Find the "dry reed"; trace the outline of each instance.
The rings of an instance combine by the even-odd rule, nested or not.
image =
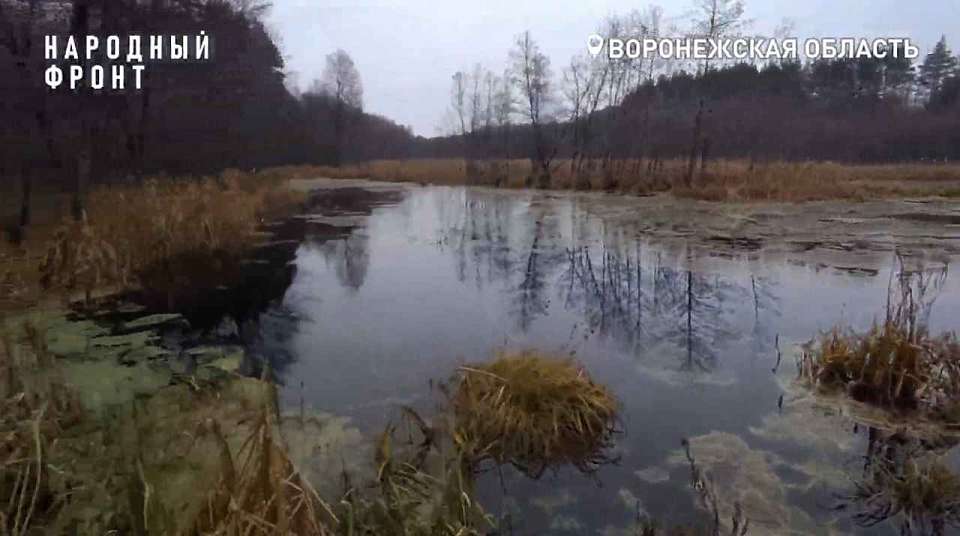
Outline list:
[[[935,454],[926,454],[916,458],[911,456],[901,463],[893,463],[888,460],[874,460],[863,479],[855,481],[853,493],[845,497],[847,504],[858,507],[852,518],[861,526],[871,527],[898,517],[900,534],[947,534],[948,527],[960,528],[960,478],[951,469],[942,457]]]
[[[260,242],[259,230],[263,221],[287,214],[305,199],[305,195],[286,188],[278,174],[252,175],[229,170],[217,177],[196,180],[150,179],[141,184],[97,188],[87,195],[87,221],[77,222],[64,220],[55,226],[40,226],[19,250],[6,246],[0,252],[5,270],[0,276],[0,304],[23,302],[27,304],[41,296],[41,290],[82,292],[87,299],[96,292],[129,289],[145,283],[142,279],[149,276],[152,287],[177,285],[178,262],[184,259],[207,269],[233,261]]]
[[[607,389],[591,380],[584,369],[570,360],[556,359],[532,352],[523,352],[516,354],[500,353],[492,362],[469,367],[461,367],[460,379],[452,398],[452,406],[455,417],[454,439],[475,468],[488,459],[498,464],[510,463],[526,475],[537,478],[547,469],[569,464],[585,472],[592,472],[598,465],[611,461],[606,452],[611,445],[617,419],[618,403]]]
[[[916,164],[857,165],[828,162],[769,162],[755,163],[745,160],[719,160],[711,162],[705,171],[696,174],[690,187],[684,186],[688,163],[681,159],[655,160],[626,159],[622,160],[587,162],[578,168],[569,160],[557,160],[552,167],[550,187],[557,189],[604,190],[632,194],[645,194],[669,190],[676,196],[711,201],[767,201],[796,202],[839,199],[856,201],[875,198],[917,196],[935,196],[954,197],[960,195],[960,165]],[[361,178],[399,182],[414,182],[447,185],[471,184],[520,188],[528,184],[532,169],[529,160],[486,160],[467,163],[461,159],[410,159],[406,160],[377,160],[334,168],[330,167],[298,168],[298,174],[304,177]]]
[[[801,378],[813,385],[826,390],[844,389],[852,399],[889,408],[918,409],[945,420],[955,420],[960,406],[960,345],[954,332],[933,336],[927,329],[925,319],[933,300],[925,301],[924,293],[942,283],[947,271],[941,271],[939,279],[932,282],[923,270],[909,272],[904,270],[901,258],[901,271],[898,277],[899,293],[894,302],[888,304],[884,322],[875,323],[867,332],[858,333],[848,328],[836,327],[807,344],[798,361],[798,370]]]

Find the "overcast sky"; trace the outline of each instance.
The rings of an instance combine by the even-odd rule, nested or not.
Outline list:
[[[365,109],[412,127],[417,135],[434,136],[442,125],[449,101],[451,75],[478,62],[498,72],[505,68],[507,53],[516,34],[528,29],[551,60],[556,75],[572,56],[585,50],[585,40],[608,14],[624,13],[653,4],[662,7],[668,20],[685,29],[694,0],[663,0],[646,3],[610,0],[363,0],[274,0],[274,6],[267,23],[279,40],[289,71],[296,73],[299,86],[305,87],[322,72],[325,55],[341,47],[353,57],[363,80]],[[752,20],[751,33],[770,34],[786,17],[794,22],[796,37],[910,37],[925,53],[944,33],[955,53],[960,51],[960,0],[747,0],[745,17]]]

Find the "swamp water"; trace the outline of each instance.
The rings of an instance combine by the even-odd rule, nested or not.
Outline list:
[[[848,499],[879,452],[908,456],[942,455],[954,472],[959,471],[957,441],[939,434],[915,438],[867,409],[819,399],[794,383],[798,345],[840,322],[861,330],[882,317],[896,260],[891,251],[880,266],[858,269],[855,259],[839,267],[818,261],[815,252],[793,255],[735,242],[724,250],[685,238],[651,235],[630,224],[604,219],[601,196],[439,187],[369,185],[331,190],[330,202],[304,218],[309,232],[295,254],[296,273],[281,302],[261,316],[259,346],[273,361],[285,411],[316,410],[347,417],[349,431],[323,447],[331,476],[342,468],[369,463],[372,439],[408,405],[429,416],[437,397],[435,384],[449,379],[462,364],[488,360],[499,349],[534,349],[579,360],[595,380],[610,388],[622,405],[622,433],[616,437],[618,462],[587,476],[567,468],[533,481],[512,470],[486,472],[480,479],[480,501],[509,534],[626,534],[639,517],[649,516],[666,526],[710,523],[709,503],[726,526],[738,508],[750,522],[750,534],[897,533],[904,518],[895,515],[870,528],[871,505]],[[941,260],[930,263],[929,322],[932,333],[960,327],[960,283]]]

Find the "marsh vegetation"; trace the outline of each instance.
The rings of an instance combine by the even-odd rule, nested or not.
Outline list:
[[[882,270],[823,269],[816,264],[756,264],[762,241],[645,239],[621,220],[606,220],[576,194],[547,196],[489,190],[306,182],[289,194],[262,176],[241,176],[158,187],[156,205],[133,201],[119,211],[129,226],[101,215],[127,191],[103,191],[103,204],[91,202],[86,224],[133,266],[125,283],[104,267],[99,279],[53,278],[47,292],[71,299],[72,312],[45,316],[40,308],[21,308],[5,322],[6,450],[3,499],[16,507],[4,518],[10,532],[61,526],[184,534],[239,531],[338,534],[461,534],[575,532],[607,524],[618,534],[709,534],[778,533],[827,522],[850,530],[873,523],[886,528],[909,521],[918,535],[954,522],[950,490],[952,444],[930,431],[952,427],[949,358],[952,338],[930,335],[943,319],[932,310],[935,296],[952,308],[948,271],[892,269],[886,286]],[[877,454],[877,467],[824,490],[844,508],[831,513],[806,506],[793,494],[814,492],[779,475],[826,480],[834,469],[812,469],[775,445],[764,451],[755,442],[798,432],[795,442],[824,441],[820,431],[804,432],[811,420],[777,422],[777,413],[798,411],[768,379],[789,370],[773,361],[775,353],[791,351],[783,333],[799,341],[818,327],[792,292],[825,273],[830,292],[819,297],[838,311],[848,299],[877,304],[891,327],[868,330],[874,309],[861,308],[856,325],[811,346],[804,365],[821,367],[801,377],[841,396],[814,399],[840,407],[859,381],[871,387],[867,401],[892,417],[850,417],[873,437],[907,438],[917,444],[915,465]],[[174,278],[167,288],[144,276],[184,252],[202,252],[195,279]],[[220,264],[239,278],[203,277],[221,251],[241,262]],[[202,297],[212,283],[223,286],[198,315],[179,297]],[[844,341],[846,366],[814,357]],[[359,315],[370,320],[379,334],[353,338]],[[184,216],[201,210],[210,220],[194,235]],[[751,420],[764,422],[744,436],[719,431]],[[20,258],[41,264],[49,248],[21,249]],[[459,356],[429,341],[456,336]],[[250,295],[250,283],[267,290],[256,301],[231,297]],[[889,349],[891,368],[873,364],[881,349]],[[729,388],[742,380],[753,382],[757,395]],[[871,438],[872,453],[894,452]],[[328,410],[352,417],[350,422],[322,415]],[[443,380],[441,390],[427,390],[426,380]],[[111,286],[122,292],[100,299],[100,291]],[[277,274],[275,284],[261,285],[265,273]],[[165,289],[175,289],[172,313]],[[914,427],[920,416],[932,426]]]
[[[85,381],[82,374],[101,374],[126,366],[102,356],[94,371],[70,364],[99,359],[86,354],[58,355],[47,346],[71,329],[69,320],[50,315],[38,326],[31,320],[4,326],[0,367],[3,371],[3,464],[0,468],[0,492],[7,508],[0,520],[4,534],[125,531],[147,534],[420,534],[424,535],[485,534],[496,525],[475,498],[474,490],[480,464],[498,452],[497,462],[543,469],[569,464],[585,468],[598,461],[601,450],[607,446],[616,408],[609,394],[587,380],[583,370],[569,362],[540,356],[500,356],[491,370],[524,383],[497,384],[501,397],[495,409],[463,405],[484,384],[475,381],[457,386],[453,405],[440,409],[426,420],[410,408],[384,429],[362,475],[344,471],[333,485],[342,491],[322,498],[298,466],[309,459],[292,460],[283,434],[291,433],[322,448],[323,434],[303,433],[312,425],[327,426],[310,415],[281,413],[267,367],[260,379],[239,376],[218,361],[208,365],[219,374],[175,373],[176,357],[153,358],[151,366],[169,379],[146,390],[130,390],[124,382],[106,387],[121,390],[120,398],[105,404],[91,403],[91,393],[77,393],[74,386]],[[473,432],[494,423],[512,434],[476,436]],[[546,411],[561,415],[559,428],[543,425]],[[516,428],[510,421],[522,415],[527,426]],[[532,366],[549,375],[524,374]],[[139,344],[157,344],[144,337]],[[543,408],[531,413],[531,403]]]
[[[80,297],[88,301],[97,293],[139,290],[148,292],[170,312],[183,307],[182,298],[199,288],[228,284],[237,277],[236,264],[262,244],[269,235],[262,234],[264,222],[288,216],[298,210],[307,197],[285,187],[285,177],[227,171],[216,177],[176,180],[160,176],[135,186],[99,187],[90,192],[85,216],[82,221],[71,221],[66,214],[51,210],[44,217],[44,223],[32,227],[30,239],[17,244],[4,243],[0,252],[4,260],[0,300],[8,305],[28,305],[46,297],[59,295],[71,299]]]
[[[613,160],[606,170],[586,166],[577,171],[570,159],[558,159],[551,169],[551,188],[584,191],[606,191],[637,195],[650,195],[669,192],[678,197],[718,202],[740,202],[763,201],[797,202],[839,199],[853,201],[883,198],[920,197],[956,198],[960,193],[960,169],[955,165],[858,165],[827,162],[772,162],[756,163],[745,160],[719,160],[712,162],[709,169],[697,173],[690,186],[683,184],[688,164],[680,158],[652,162],[636,159]],[[385,181],[425,183],[443,185],[479,185],[514,188],[528,187],[527,178],[532,173],[529,161],[493,159],[465,164],[461,159],[377,160],[333,168],[320,166],[314,169],[316,176],[339,178],[367,178]]]
[[[907,270],[901,257],[896,276],[892,277],[883,321],[876,321],[867,331],[859,333],[849,328],[835,327],[808,345],[798,363],[799,375],[814,386],[826,390],[841,390],[855,400],[896,410],[918,411],[928,417],[939,419],[950,425],[956,423],[960,388],[960,349],[955,331],[932,335],[927,324],[929,312],[946,279],[947,269],[930,272],[923,269]]]
[[[569,464],[585,472],[594,472],[599,465],[611,462],[608,451],[612,446],[617,417],[617,402],[606,388],[591,381],[585,369],[572,361],[553,358],[528,351],[515,354],[500,354],[488,363],[460,368],[461,377],[452,396],[452,404],[456,422],[454,436],[460,449],[464,451],[473,465],[478,466],[488,460],[500,465],[508,463],[532,478],[539,478],[550,468],[556,469]]]

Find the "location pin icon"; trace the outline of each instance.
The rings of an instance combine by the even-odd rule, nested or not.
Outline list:
[[[588,52],[593,56],[597,56],[601,51],[603,47],[603,39],[600,35],[596,34],[592,34],[587,38]]]

